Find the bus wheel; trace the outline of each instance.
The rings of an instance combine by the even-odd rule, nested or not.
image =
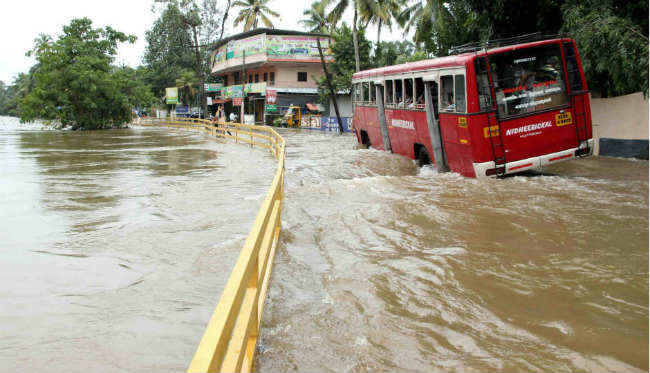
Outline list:
[[[367,149],[371,147],[371,143],[368,135],[366,131],[361,130],[360,132],[361,142],[363,146]]]
[[[418,148],[417,157],[417,163],[419,167],[421,167],[428,164],[432,164],[427,150],[424,146],[420,145]]]

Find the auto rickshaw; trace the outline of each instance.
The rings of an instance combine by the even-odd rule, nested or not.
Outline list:
[[[291,105],[285,113],[283,117],[283,122],[284,124],[285,122],[288,127],[300,127],[301,123],[301,109],[299,106],[295,106]]]

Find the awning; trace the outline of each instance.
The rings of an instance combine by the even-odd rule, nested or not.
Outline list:
[[[314,111],[319,111],[319,108],[315,105],[310,103],[306,103],[306,106],[309,110]]]

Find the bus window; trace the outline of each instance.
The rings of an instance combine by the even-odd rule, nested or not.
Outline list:
[[[465,75],[455,75],[454,80],[455,78],[455,106],[456,112],[462,113],[466,112],[465,86]]]
[[[416,78],[415,81],[415,105],[416,109],[423,109],[425,101],[424,92],[424,83],[422,78]],[[437,95],[436,93],[436,97],[437,99]]]
[[[492,108],[491,91],[489,83],[489,78],[487,70],[486,61],[485,57],[475,59],[475,68],[477,80],[477,85],[478,99],[480,111],[487,111]]]
[[[376,87],[374,83],[375,82],[370,82],[370,100],[373,105],[376,104]]]
[[[441,76],[440,80],[441,84],[440,104],[441,103],[440,111],[447,112],[451,112],[455,111],[454,102],[454,83],[452,74],[445,76]]]
[[[403,106],[403,96],[404,98],[403,89],[403,83],[401,79],[397,80],[394,80],[395,95],[394,102],[399,106]]]
[[[361,95],[361,90],[360,83],[356,83],[355,85],[354,83],[354,98],[355,102],[359,103],[362,100]]]
[[[582,81],[576,58],[575,51],[573,47],[572,43],[566,43],[566,41],[563,45],[564,51],[564,55],[566,63],[567,71],[568,78],[571,91],[579,91],[583,90]]]
[[[365,102],[369,101],[369,89],[367,81],[360,84],[362,84],[362,97],[361,101]]]
[[[500,116],[510,116],[528,113],[568,104],[568,98],[563,80],[564,74],[559,45],[543,45],[497,54],[490,57],[492,77],[495,84],[495,93]]]
[[[404,98],[405,106],[408,108],[414,108],[413,99],[413,89],[414,91],[413,83],[413,79],[409,78],[405,79],[404,80]]]
[[[394,102],[393,97],[393,81],[391,80],[386,80],[385,83],[386,84],[385,91],[385,104],[390,105]]]

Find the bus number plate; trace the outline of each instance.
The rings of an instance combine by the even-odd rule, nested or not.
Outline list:
[[[572,119],[571,114],[570,112],[566,112],[564,113],[560,113],[556,115],[556,125],[559,126],[569,125],[572,124]]]

